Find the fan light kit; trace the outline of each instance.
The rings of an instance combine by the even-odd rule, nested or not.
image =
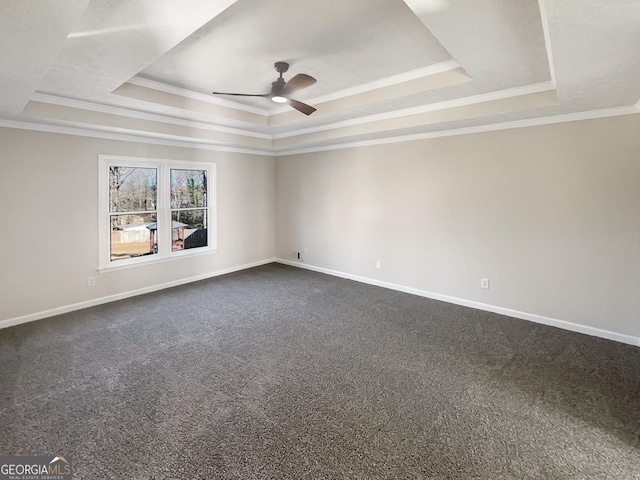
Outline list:
[[[215,95],[248,96],[246,97],[261,97],[268,98],[277,103],[287,103],[295,109],[307,115],[309,115],[316,111],[316,108],[293,99],[289,97],[294,92],[311,86],[317,82],[316,79],[306,74],[298,74],[294,76],[286,83],[283,77],[283,73],[287,72],[289,68],[289,64],[285,62],[276,62],[274,65],[275,69],[279,74],[279,78],[272,83],[271,92],[266,94],[247,94],[237,93],[211,92]]]

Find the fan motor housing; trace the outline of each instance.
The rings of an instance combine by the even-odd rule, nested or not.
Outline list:
[[[273,84],[272,85],[272,89],[271,93],[274,94],[279,92],[282,90],[286,83],[282,77],[271,83]]]

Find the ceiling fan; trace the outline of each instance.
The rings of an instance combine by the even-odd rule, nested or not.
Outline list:
[[[225,95],[269,98],[276,103],[287,103],[295,109],[307,115],[309,115],[316,111],[316,108],[291,98],[290,95],[297,91],[308,87],[316,83],[316,79],[306,74],[298,74],[294,76],[286,83],[282,75],[289,70],[289,64],[285,62],[276,62],[274,65],[276,71],[280,74],[278,79],[272,83],[271,92],[266,94],[247,94],[237,93],[211,92],[215,95]]]

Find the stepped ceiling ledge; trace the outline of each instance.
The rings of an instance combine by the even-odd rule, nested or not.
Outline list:
[[[63,2],[3,2],[0,6],[0,58],[4,67],[0,79],[0,126],[268,155],[282,155],[412,139],[640,113],[640,1],[608,0],[359,0],[318,2],[314,0],[276,0],[264,3],[251,0],[128,0],[124,1],[70,0]],[[280,61],[290,64],[285,81],[302,72],[314,77],[318,82],[291,96],[318,109],[310,116],[266,98],[212,95],[212,91],[266,94],[278,76],[273,63]]]

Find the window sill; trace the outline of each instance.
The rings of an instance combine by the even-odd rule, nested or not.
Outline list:
[[[162,258],[145,260],[132,263],[118,264],[111,265],[100,267],[96,269],[99,273],[103,273],[140,267],[153,265],[161,263],[171,262],[177,260],[212,254],[217,253],[217,248],[208,248],[194,252],[189,252],[187,253],[183,252]]]

